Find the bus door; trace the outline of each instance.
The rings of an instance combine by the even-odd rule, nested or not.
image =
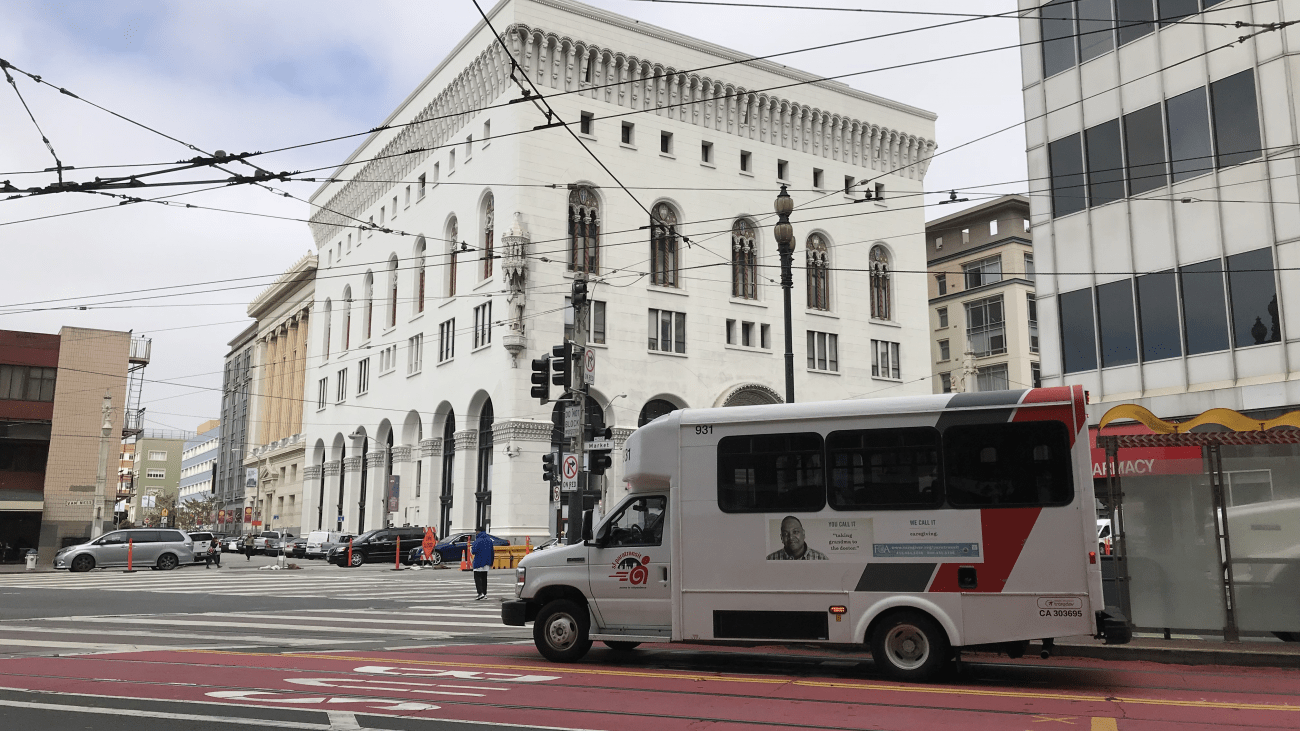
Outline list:
[[[650,494],[637,497],[626,502],[602,526],[588,559],[591,597],[602,628],[638,628],[671,629],[670,548],[666,539],[667,496]]]

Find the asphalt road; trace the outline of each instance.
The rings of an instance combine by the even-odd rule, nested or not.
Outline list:
[[[1169,665],[1060,658],[1010,660],[992,655],[976,656],[934,684],[908,686],[883,679],[866,655],[804,647],[728,648],[656,644],[621,653],[598,644],[582,663],[548,664],[531,645],[530,630],[500,626],[497,603],[512,592],[510,571],[493,572],[490,600],[474,601],[469,575],[454,570],[394,572],[375,567],[351,570],[315,565],[304,571],[256,571],[250,566],[220,572],[187,569],[166,574],[0,575],[0,657],[0,729],[79,729],[137,731],[188,729],[587,729],[603,731],[739,730],[760,728],[1030,730],[1065,728],[1111,731],[1242,728],[1300,728],[1300,670]]]

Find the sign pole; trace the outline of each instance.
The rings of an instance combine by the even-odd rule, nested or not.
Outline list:
[[[578,483],[569,495],[568,544],[576,544],[582,540],[582,528],[583,496],[586,486],[586,474],[581,470],[587,421],[585,370],[588,329],[589,303],[585,294],[588,273],[581,269],[575,272],[574,283],[575,294],[581,289],[585,296],[572,298],[574,321],[574,342],[581,361],[569,370],[573,379],[568,386],[579,411],[578,434],[570,440],[570,453],[576,457],[579,468]],[[573,355],[565,354],[572,360]]]

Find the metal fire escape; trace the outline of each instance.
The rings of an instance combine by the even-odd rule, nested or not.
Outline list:
[[[136,438],[143,430],[145,408],[140,407],[142,397],[143,371],[150,361],[151,338],[139,337],[131,337],[128,364],[126,398],[123,427],[123,439]]]

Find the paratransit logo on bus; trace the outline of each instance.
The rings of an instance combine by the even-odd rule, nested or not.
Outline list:
[[[627,551],[618,555],[612,566],[615,571],[609,578],[617,578],[620,583],[625,583],[632,587],[644,587],[648,581],[648,570],[647,566],[650,561],[649,556],[635,551]]]

